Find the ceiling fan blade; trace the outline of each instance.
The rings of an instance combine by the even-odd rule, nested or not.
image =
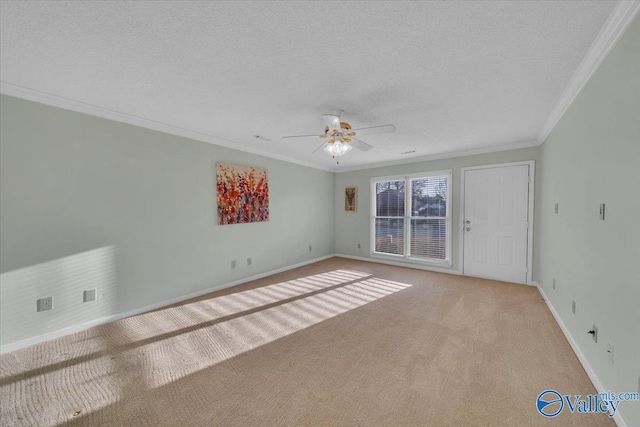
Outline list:
[[[323,147],[326,143],[326,141],[324,141],[321,145],[312,152],[312,154],[314,154]]]
[[[340,127],[340,116],[331,114],[324,114],[322,116],[328,126],[330,130],[338,129],[339,131]]]
[[[311,137],[320,138],[324,136],[322,135],[314,134],[312,135],[303,135],[285,136],[281,137],[281,139],[294,138],[304,138]]]
[[[387,133],[392,133],[396,131],[395,125],[389,124],[387,125],[383,125],[363,128],[357,129],[353,129],[357,136],[369,135]]]
[[[367,143],[358,139],[352,137],[350,143],[353,147],[365,152],[373,148],[375,148],[374,147]]]

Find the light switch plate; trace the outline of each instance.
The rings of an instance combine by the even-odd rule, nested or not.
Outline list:
[[[599,214],[599,218],[600,220],[604,220],[605,218],[605,204],[603,203],[600,204]]]

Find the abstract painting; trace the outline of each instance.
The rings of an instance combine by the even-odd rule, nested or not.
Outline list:
[[[357,187],[346,187],[345,190],[345,211],[356,211],[357,209]]]
[[[269,197],[268,170],[252,167],[217,163],[217,191],[218,221],[219,225],[269,221]]]

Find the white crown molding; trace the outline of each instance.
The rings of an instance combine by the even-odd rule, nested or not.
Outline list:
[[[483,154],[538,146],[542,143],[537,140],[523,141],[473,149],[462,150],[437,154],[396,160],[371,164],[340,168],[336,168],[333,172],[340,173],[384,167],[415,163],[452,158]]]
[[[375,168],[379,167],[412,163],[494,152],[535,146],[541,144],[537,141],[529,141],[512,143],[474,149],[457,151],[419,157],[400,159],[393,161],[349,167],[328,167],[306,162],[244,146],[222,138],[178,127],[164,123],[105,108],[13,84],[5,81],[0,81],[0,93],[10,96],[106,119],[208,143],[304,166],[336,173]]]
[[[541,130],[538,136],[540,143],[544,142],[569,107],[621,37],[640,10],[640,1],[619,1],[614,8],[574,74]]]
[[[592,44],[539,133],[536,141],[519,142],[489,147],[445,153],[349,167],[335,167],[319,165],[245,146],[222,138],[113,110],[9,83],[0,80],[0,93],[11,96],[111,120],[187,138],[258,155],[329,172],[339,173],[388,166],[495,152],[539,145],[543,143],[571,104],[640,11],[640,0],[625,1],[617,2],[598,35]]]
[[[27,88],[0,80],[0,93],[6,95],[85,114],[132,125],[148,129],[212,144],[300,165],[330,172],[334,172],[333,168],[318,165],[244,146],[222,138],[186,129],[125,113],[70,99],[40,91]]]

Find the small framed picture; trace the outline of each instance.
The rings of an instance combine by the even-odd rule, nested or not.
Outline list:
[[[345,211],[356,211],[357,209],[357,187],[353,186],[355,187],[346,187],[345,190]]]

